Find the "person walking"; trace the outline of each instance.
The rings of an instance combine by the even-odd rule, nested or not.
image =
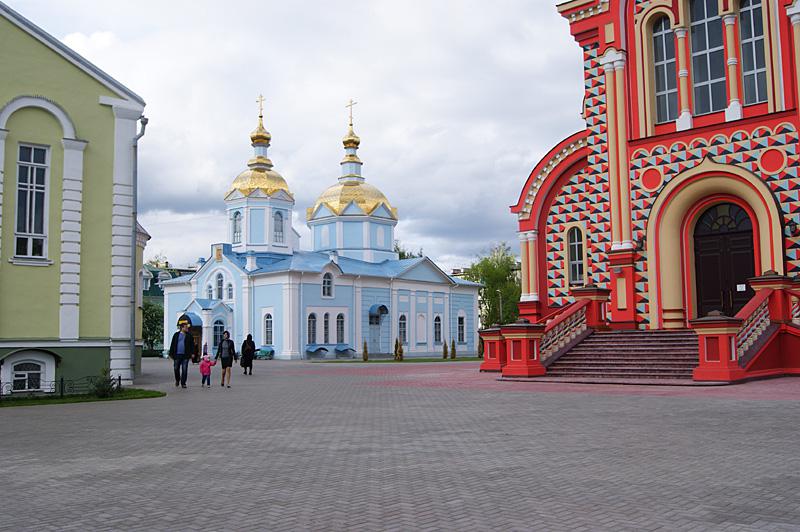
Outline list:
[[[228,331],[224,331],[222,339],[217,347],[217,351],[215,360],[220,360],[222,376],[221,386],[225,387],[225,379],[227,374],[227,387],[230,388],[231,374],[231,368],[235,359],[238,359],[235,349],[235,343],[230,339],[230,335]]]
[[[201,388],[205,388],[206,383],[210,389],[211,385],[211,380],[212,366],[216,365],[216,361],[211,361],[209,356],[207,354],[203,356],[199,367],[202,378]]]
[[[243,374],[247,375],[249,370],[249,374],[252,375],[253,361],[256,348],[254,341],[252,339],[252,334],[248,334],[246,339],[242,344],[240,352],[241,356],[241,365],[244,370]]]
[[[193,338],[189,331],[189,325],[188,321],[183,320],[178,323],[179,330],[173,335],[170,346],[169,355],[173,360],[175,383],[175,387],[180,386],[185,389],[186,387],[189,361],[194,354],[195,347]]]

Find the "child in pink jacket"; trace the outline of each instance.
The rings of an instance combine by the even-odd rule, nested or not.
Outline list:
[[[201,373],[202,379],[201,387],[205,387],[206,383],[210,389],[212,366],[216,365],[216,361],[211,361],[210,356],[208,355],[204,355],[200,363],[199,368]]]

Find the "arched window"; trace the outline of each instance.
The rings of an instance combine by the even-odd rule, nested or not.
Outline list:
[[[307,339],[307,344],[316,344],[316,314],[312,313],[308,316]]]
[[[207,299],[213,299],[213,288],[211,284],[209,284],[208,286],[207,284],[206,293]]]
[[[225,327],[224,322],[220,320],[216,320],[213,324],[213,344],[215,347],[219,345],[222,339]]]
[[[12,391],[37,391],[42,389],[42,378],[43,368],[39,363],[27,361],[15,364],[13,367],[13,376]]]
[[[677,86],[675,50],[675,37],[668,18],[664,16],[656,21],[653,27],[653,45],[656,111],[657,124],[676,120],[678,115]]]
[[[399,339],[402,344],[407,344],[407,320],[405,315],[401,315],[399,318],[399,322],[398,333]]]
[[[235,244],[241,243],[242,231],[242,217],[241,212],[238,211],[234,213],[232,221],[232,243]]]
[[[274,236],[274,243],[284,243],[284,219],[282,213],[278,211],[276,211],[273,216]]]
[[[234,294],[233,287],[231,283],[228,283],[227,288],[227,298],[228,300],[232,300],[234,296]]]
[[[336,343],[340,344],[344,343],[344,339],[345,319],[343,313],[338,313],[336,320]]]
[[[700,115],[723,110],[727,107],[726,86],[726,64],[724,50],[722,21],[718,12],[718,0],[691,0],[690,4],[691,20],[691,32],[692,72],[695,115]]]
[[[326,273],[323,275],[322,288],[322,297],[333,297],[333,277],[331,273]]]
[[[264,345],[273,345],[273,320],[272,315],[268,313],[264,318]]]
[[[223,299],[223,288],[224,282],[223,275],[219,272],[216,276],[216,299],[220,299],[219,300]]]
[[[568,257],[568,267],[569,281],[570,285],[582,285],[584,282],[584,251],[583,234],[580,228],[574,227],[569,229],[567,237]]]
[[[329,314],[324,312],[323,319],[323,344],[329,344],[330,337]]]
[[[739,13],[740,21],[741,54],[744,95],[744,104],[750,104],[767,102],[765,53],[764,48],[764,33],[762,13],[762,0],[741,0]]]
[[[457,321],[457,343],[465,343],[465,316],[458,316]]]
[[[440,344],[442,341],[442,334],[441,317],[437,315],[434,319],[434,342]]]

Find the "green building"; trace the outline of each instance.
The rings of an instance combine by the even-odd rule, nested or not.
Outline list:
[[[52,390],[54,381],[98,375],[104,367],[127,382],[132,382],[139,357],[131,349],[131,315],[141,303],[131,302],[131,262],[138,259],[136,270],[141,278],[141,256],[149,235],[137,225],[135,248],[133,222],[137,125],[146,104],[140,97],[0,1],[0,205],[0,393]]]

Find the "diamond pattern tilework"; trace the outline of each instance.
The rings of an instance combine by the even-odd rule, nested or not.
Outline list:
[[[606,112],[606,102],[603,71],[598,62],[598,47],[594,45],[584,47],[585,107],[585,114],[588,133],[587,144],[589,151],[586,168],[571,178],[558,193],[548,214],[546,241],[547,281],[547,292],[550,305],[564,305],[570,302],[568,281],[565,277],[565,245],[563,238],[567,225],[581,220],[587,230],[587,269],[592,283],[606,288],[610,280],[606,255],[610,246],[610,210],[608,200],[609,193]]]
[[[800,224],[800,151],[798,147],[799,136],[795,127],[788,123],[781,123],[773,129],[763,126],[757,127],[751,132],[737,131],[729,138],[724,135],[714,135],[710,139],[698,138],[688,143],[677,142],[668,148],[664,146],[657,146],[648,151],[639,149],[632,154],[630,169],[633,230],[633,238],[638,241],[644,237],[651,206],[662,189],[679,173],[696,166],[707,156],[711,156],[716,163],[736,165],[758,175],[766,182],[777,198],[784,215],[785,224],[791,221]],[[761,150],[779,146],[787,154],[787,167],[780,173],[773,175],[764,174],[757,165]],[[639,318],[647,324],[649,308],[646,258],[636,264],[636,302]],[[800,237],[785,237],[787,275],[800,275]],[[641,187],[639,177],[649,168],[660,168],[665,179],[659,190],[651,192]]]

